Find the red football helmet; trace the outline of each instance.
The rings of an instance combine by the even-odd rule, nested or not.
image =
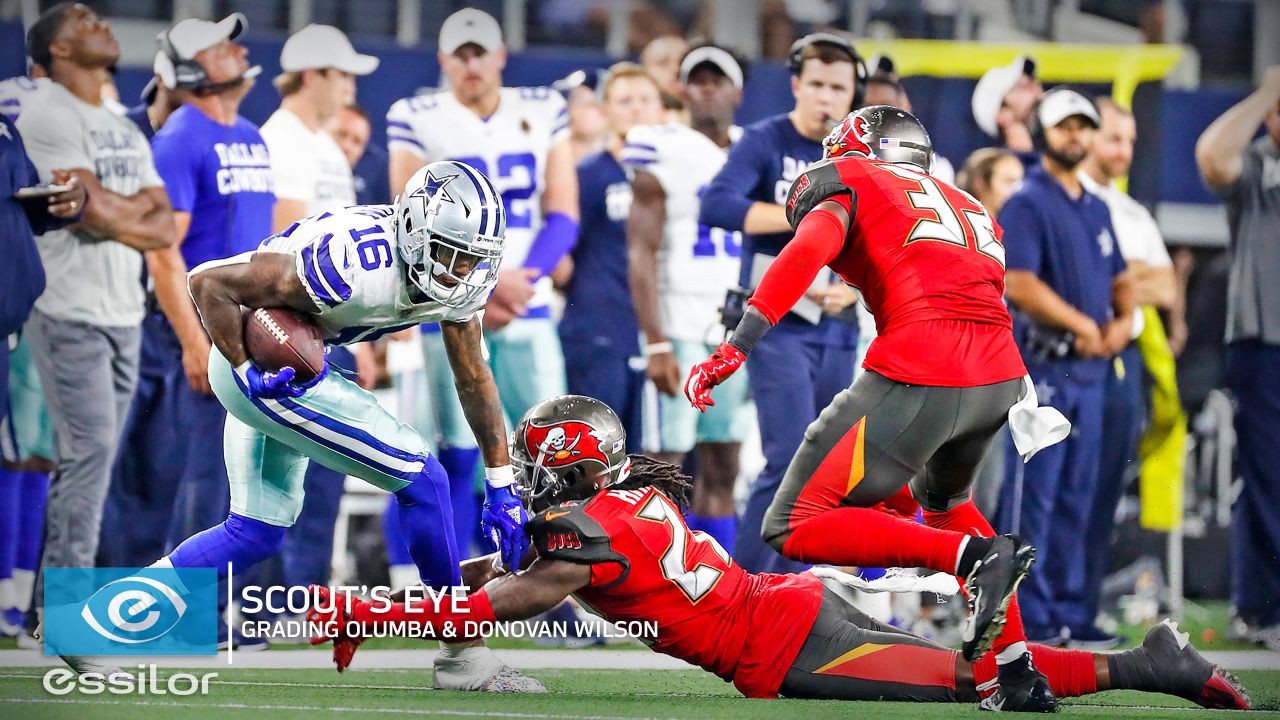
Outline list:
[[[600,489],[625,479],[630,465],[626,452],[625,431],[620,420],[607,405],[593,398],[574,395],[564,395],[542,401],[529,410],[517,424],[510,452],[517,474],[518,490],[527,507],[532,513],[566,500],[585,499]]]
[[[902,162],[913,164],[928,172],[932,161],[932,146],[927,131],[917,118],[908,112],[886,105],[862,107],[851,113],[823,139],[824,158],[854,155],[897,163]]]

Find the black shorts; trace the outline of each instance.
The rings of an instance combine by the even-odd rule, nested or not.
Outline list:
[[[960,659],[959,653],[872,619],[853,606],[849,590],[831,580],[824,580],[824,592],[819,612],[810,633],[779,688],[779,695],[792,698],[945,702],[969,701],[957,692],[956,669]]]
[[[928,511],[944,511],[966,500],[976,470],[989,444],[1007,420],[1007,412],[1023,393],[1022,378],[976,387],[951,387],[908,385],[866,370],[852,386],[839,394],[808,428],[762,523],[764,540],[775,541],[806,520],[838,506],[870,507],[886,501],[909,483],[913,497]]]

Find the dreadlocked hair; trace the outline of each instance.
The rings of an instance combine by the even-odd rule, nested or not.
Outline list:
[[[623,481],[609,486],[607,490],[622,490],[641,489],[652,487],[660,491],[670,499],[681,513],[686,513],[692,501],[692,478],[682,473],[680,467],[643,455],[633,454],[628,456],[632,463],[629,477]]]

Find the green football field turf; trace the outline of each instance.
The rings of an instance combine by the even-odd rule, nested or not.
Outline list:
[[[749,719],[902,718],[925,720],[978,714],[977,705],[959,705],[783,700],[744,700],[727,684],[701,671],[637,671],[546,670],[530,672],[546,682],[550,692],[544,695],[493,695],[431,691],[428,671],[354,671],[341,675],[328,670],[221,670],[208,696],[183,698],[87,696],[52,697],[42,689],[40,668],[0,669],[0,718],[23,718],[155,720],[195,717],[223,720],[328,717],[461,717],[570,718],[603,720],[629,718]],[[1161,718],[1224,717],[1177,699],[1135,692],[1110,692],[1068,702],[1061,715],[1097,718]],[[1280,671],[1238,672],[1259,706],[1280,711]],[[1258,712],[1248,716],[1280,718],[1280,712]]]

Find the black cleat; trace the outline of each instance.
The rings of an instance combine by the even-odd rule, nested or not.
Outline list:
[[[1017,536],[1007,535],[993,539],[991,548],[984,557],[978,560],[965,578],[970,612],[962,626],[962,653],[966,661],[975,662],[989,650],[1005,624],[1008,605],[1020,582],[1026,577],[1035,558],[1035,548]]]
[[[1238,679],[1230,673],[1209,662],[1190,644],[1188,634],[1181,632],[1174,621],[1166,619],[1148,631],[1140,650],[1146,655],[1153,676],[1159,684],[1162,692],[1189,700],[1205,708],[1247,710],[1252,707],[1249,695]]]
[[[1035,668],[1030,653],[1024,653],[1021,658],[1013,662],[998,666],[998,686],[994,693],[980,701],[980,709],[999,712],[1034,712],[1047,713],[1056,712],[1059,708],[1057,698],[1053,693],[1046,677]]]

